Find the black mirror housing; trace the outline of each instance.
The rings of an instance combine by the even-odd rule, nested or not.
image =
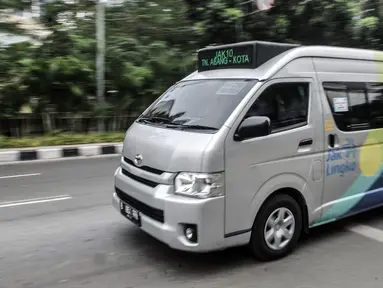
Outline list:
[[[245,119],[240,125],[235,135],[235,140],[238,141],[242,141],[248,139],[265,136],[269,135],[271,132],[271,122],[269,118],[268,117],[264,117],[254,116],[255,117],[250,117]]]

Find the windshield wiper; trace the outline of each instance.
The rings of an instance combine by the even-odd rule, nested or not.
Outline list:
[[[185,129],[196,130],[219,130],[217,129],[218,128],[201,125],[190,125],[177,123],[171,122],[171,120],[167,118],[158,116],[154,116],[150,117],[142,117],[137,120],[139,122],[144,121],[142,122],[151,123],[164,124],[169,128],[177,128],[185,130]]]
[[[163,117],[155,116],[151,116],[153,117],[142,117],[137,120],[137,121],[141,122],[142,121],[150,123],[156,123],[163,124],[167,124],[171,122],[170,119]]]
[[[192,125],[182,124],[170,123],[165,127],[174,128],[186,129],[197,130],[218,130],[217,128],[208,126],[200,125]]]

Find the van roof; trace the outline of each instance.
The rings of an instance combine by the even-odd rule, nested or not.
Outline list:
[[[288,63],[295,59],[305,57],[312,57],[359,60],[374,61],[383,61],[383,52],[363,49],[329,46],[306,46],[291,44],[257,41],[253,41],[207,47],[198,51],[198,69],[194,72],[182,80],[190,80],[216,78],[228,78],[235,79],[242,78],[264,80],[270,77]],[[236,56],[239,61],[235,61]]]

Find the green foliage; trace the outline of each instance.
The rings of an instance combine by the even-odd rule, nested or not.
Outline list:
[[[26,137],[22,138],[0,137],[0,148],[24,148],[29,147],[50,146],[71,145],[80,144],[103,143],[115,143],[122,142],[124,138],[125,134],[121,133],[114,132],[112,133],[100,133],[78,134],[67,133],[47,135],[40,137]]]
[[[29,105],[34,113],[53,112],[70,112],[93,111],[96,115],[123,114],[139,109],[148,104],[161,94],[167,87],[194,69],[194,60],[190,55],[197,47],[189,20],[185,17],[186,9],[182,0],[157,1],[157,3],[140,0],[133,4],[126,2],[123,6],[106,8],[105,17],[106,28],[105,93],[106,103],[102,106],[95,103],[96,87],[96,71],[95,6],[93,0],[80,0],[73,4],[60,1],[44,4],[41,23],[52,33],[42,41],[42,45],[35,47],[31,45],[20,47],[16,45],[5,50],[0,57],[0,67],[4,73],[0,75],[0,115],[4,117],[16,115],[25,104]],[[75,16],[82,13],[82,19]]]
[[[331,1],[299,1],[295,0],[275,1],[275,7],[267,12],[251,13],[253,8],[249,4],[241,6],[237,4],[247,1],[223,0],[149,0],[126,1],[122,6],[107,7],[105,14],[106,34],[105,69],[105,95],[106,103],[101,106],[96,101],[96,60],[95,0],[79,0],[68,3],[61,0],[44,4],[40,24],[51,34],[41,39],[41,46],[24,43],[0,49],[0,117],[8,117],[18,115],[21,108],[27,106],[35,113],[42,113],[54,111],[80,113],[84,111],[90,111],[97,115],[125,115],[144,108],[172,84],[194,70],[196,65],[195,50],[208,45],[258,39],[259,40],[314,44],[337,45],[381,49],[383,44],[383,25],[381,8],[376,1],[339,0]],[[0,8],[22,9],[30,5],[30,0],[1,0]],[[18,26],[0,21],[0,30],[22,34],[24,29]]]

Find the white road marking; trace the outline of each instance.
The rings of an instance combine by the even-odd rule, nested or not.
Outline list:
[[[61,196],[56,196],[40,198],[27,199],[15,201],[4,202],[0,202],[0,208],[12,207],[17,206],[42,203],[57,201],[68,200],[73,198],[69,195],[59,195]]]
[[[7,201],[0,202],[0,205],[7,204],[17,203],[24,202],[32,201],[43,200],[59,198],[65,197],[69,197],[71,196],[66,194],[64,195],[58,195],[45,197],[33,198],[19,200]]]
[[[38,176],[42,174],[40,173],[32,173],[30,174],[11,175],[5,176],[0,176],[0,179],[5,179],[16,178],[27,177]]]
[[[350,231],[356,233],[363,236],[374,240],[379,242],[383,243],[383,230],[378,229],[370,226],[359,224],[348,227],[349,232]]]

